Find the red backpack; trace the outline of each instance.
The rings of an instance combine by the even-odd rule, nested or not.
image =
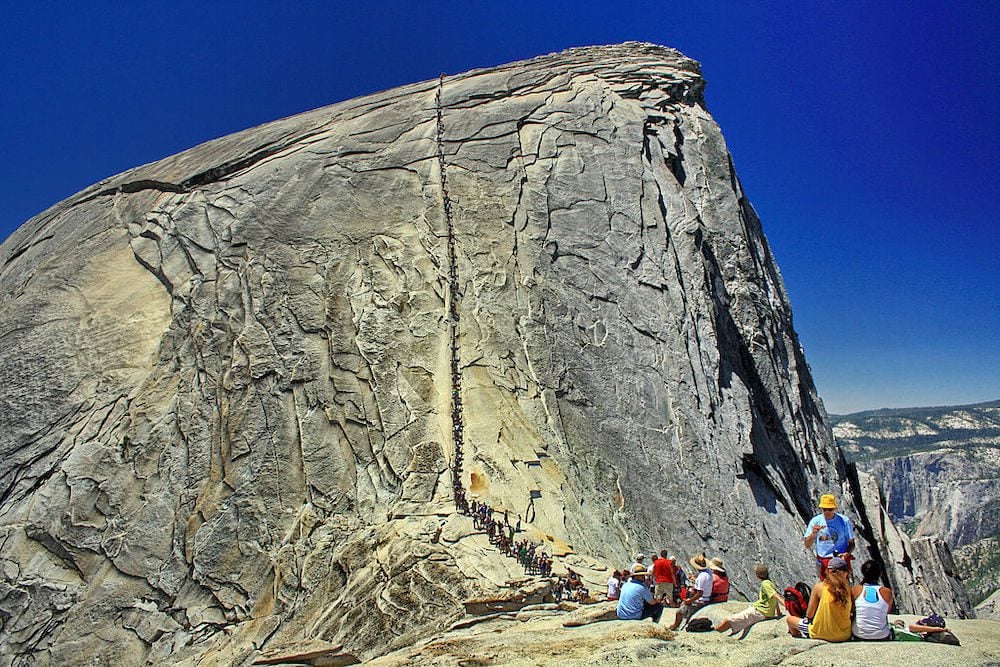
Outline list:
[[[798,582],[793,586],[785,587],[783,594],[786,609],[788,614],[800,617],[805,617],[808,607],[808,601],[811,594],[811,590],[809,586],[802,582]]]

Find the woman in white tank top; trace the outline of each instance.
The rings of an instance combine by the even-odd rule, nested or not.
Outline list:
[[[855,615],[852,627],[852,633],[856,639],[867,640],[884,640],[893,638],[887,617],[892,605],[892,590],[880,584],[882,569],[877,562],[870,560],[862,565],[861,570],[863,584],[853,586],[852,595],[854,599]]]

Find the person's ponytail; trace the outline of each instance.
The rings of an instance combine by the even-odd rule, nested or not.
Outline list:
[[[827,588],[837,603],[843,605],[847,605],[850,601],[850,587],[847,580],[847,573],[839,570],[828,570],[826,581]]]

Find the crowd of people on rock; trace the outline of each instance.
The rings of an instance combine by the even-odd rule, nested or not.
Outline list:
[[[469,514],[469,505],[462,482],[464,433],[462,411],[460,362],[457,336],[459,315],[457,306],[458,280],[451,202],[448,187],[446,163],[442,141],[444,127],[440,95],[443,78],[442,74],[435,99],[437,111],[437,133],[438,155],[443,196],[443,205],[447,229],[448,270],[451,332],[450,352],[451,356],[452,402],[452,413],[454,448],[454,455],[451,469],[452,473],[453,495],[456,508],[460,513]]]
[[[458,512],[472,517],[475,528],[486,532],[490,541],[501,553],[518,561],[529,575],[552,576],[553,559],[528,539],[516,541],[514,536],[521,531],[521,521],[519,516],[515,524],[511,524],[507,511],[503,512],[502,520],[497,512],[487,504],[474,499],[470,503],[462,483],[464,454],[464,432],[462,394],[462,382],[458,338],[458,326],[459,320],[458,301],[459,291],[452,207],[448,186],[447,169],[442,140],[444,127],[440,95],[444,76],[442,73],[436,95],[438,156],[443,196],[443,206],[447,230],[446,238],[448,259],[449,315],[451,327],[450,342],[452,398],[452,422],[454,451],[451,468],[454,503]]]
[[[521,532],[521,520],[519,516],[513,524],[506,510],[501,513],[485,503],[474,499],[468,506],[467,514],[472,517],[474,527],[485,532],[490,540],[504,555],[516,559],[529,575],[551,576],[552,572],[553,560],[550,555],[540,549],[538,545],[526,539],[515,541],[515,535]]]
[[[767,564],[757,563],[753,571],[759,583],[756,599],[745,609],[714,624],[707,618],[696,618],[696,613],[707,605],[729,600],[729,581],[722,558],[706,558],[703,553],[688,560],[692,572],[686,574],[666,549],[653,556],[651,567],[646,567],[644,554],[638,554],[630,568],[612,573],[607,583],[607,600],[617,600],[617,618],[624,620],[651,619],[658,623],[666,608],[677,608],[669,629],[677,630],[729,632],[733,635],[744,634],[756,623],[781,617],[783,607],[788,631],[792,636],[836,642],[855,640],[925,640],[957,644],[958,640],[947,630],[943,619],[935,614],[907,626],[900,621],[890,625],[888,618],[893,602],[892,591],[881,583],[884,573],[881,564],[871,559],[861,566],[861,582],[855,584],[851,566],[851,553],[855,547],[850,519],[838,513],[834,496],[827,494],[819,502],[820,513],[809,523],[803,536],[803,546],[814,550],[818,582],[808,590],[807,603],[793,586],[782,594],[772,579]]]
[[[584,584],[580,575],[571,568],[567,568],[568,572],[566,577],[559,577],[553,588],[553,594],[556,602],[560,602],[564,600],[581,603],[592,602],[589,589]]]

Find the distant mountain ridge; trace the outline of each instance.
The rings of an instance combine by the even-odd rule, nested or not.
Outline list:
[[[833,432],[845,456],[879,480],[889,512],[897,523],[913,536],[940,535],[953,550],[966,587],[974,604],[983,601],[1000,588],[1000,558],[996,551],[1000,533],[1000,400],[969,405],[920,408],[879,409],[844,415],[830,415]]]
[[[971,405],[905,408],[888,408],[858,412],[845,415],[829,415],[835,436],[848,459],[860,461],[887,458],[948,447],[984,446],[1000,448],[1000,399]]]

